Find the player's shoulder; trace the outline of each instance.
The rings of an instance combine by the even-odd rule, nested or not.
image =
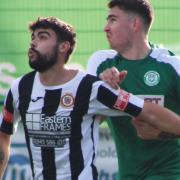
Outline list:
[[[117,52],[113,50],[107,49],[109,50],[99,50],[94,52],[90,57],[87,64],[87,72],[91,74],[96,75],[96,71],[100,64],[101,64],[107,60],[109,60],[116,56],[117,54]]]
[[[11,89],[14,90],[12,89],[17,89],[19,86],[20,82],[24,79],[24,80],[26,83],[27,85],[29,82],[28,78],[29,79],[31,79],[29,78],[34,79],[35,75],[35,71],[31,71],[33,72],[30,72],[26,74],[22,75],[18,77],[12,82]]]
[[[172,56],[175,54],[173,52],[166,48],[162,47],[155,47],[153,48],[152,49],[152,50],[150,54],[150,56],[154,58],[158,58],[162,56]]]
[[[150,56],[154,58],[156,60],[165,64],[167,64],[174,68],[179,75],[180,73],[180,56],[178,56],[176,55],[166,48],[161,48],[161,47],[159,48],[154,48],[151,53]]]
[[[82,80],[83,79],[85,79],[87,81],[95,81],[93,82],[101,80],[96,76],[87,72],[80,70],[78,70],[78,74],[76,75],[77,79],[78,79],[78,78]]]
[[[91,55],[90,60],[91,58],[95,59],[99,59],[104,60],[115,57],[117,54],[118,53],[114,50],[109,49],[107,50],[100,50],[96,51]]]

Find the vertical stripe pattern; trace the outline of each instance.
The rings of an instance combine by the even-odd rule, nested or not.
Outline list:
[[[77,90],[77,94],[76,95],[74,108],[70,115],[72,120],[72,128],[70,140],[70,162],[71,168],[72,180],[77,180],[79,175],[83,169],[84,167],[84,163],[81,146],[81,141],[82,137],[81,130],[81,126],[83,115],[86,114],[89,106],[89,101],[92,89],[92,85],[97,79],[89,75],[86,75],[82,80]],[[87,80],[88,78],[88,82]]]
[[[101,104],[96,103],[97,99],[96,98],[98,91],[102,88],[98,89],[101,83],[94,83],[99,80],[99,79],[81,72],[74,78],[74,81],[55,87],[46,87],[41,84],[38,73],[32,72],[27,74],[13,84],[8,96],[5,105],[10,115],[19,110],[19,113],[15,114],[16,118],[20,114],[24,127],[25,135],[32,171],[33,179],[38,180],[65,180],[69,179],[74,180],[83,180],[89,178],[88,180],[98,180],[97,170],[94,164],[95,154],[97,147],[98,128],[99,124],[93,115],[101,109]],[[11,128],[10,124],[5,127],[1,125],[2,130],[7,131]],[[17,111],[14,111],[14,104]],[[18,121],[14,121],[15,126],[17,122]],[[3,118],[3,122],[7,122],[5,121]]]
[[[35,73],[34,71],[24,76],[21,80],[19,84],[19,107],[19,111],[21,115],[21,118],[23,123],[25,134],[26,142],[29,154],[30,162],[32,170],[32,175],[34,178],[34,170],[32,158],[32,153],[30,147],[30,140],[28,134],[26,125],[25,120],[26,120],[25,117],[27,110],[28,109],[31,98],[32,89],[35,75]]]
[[[43,174],[44,180],[56,180],[56,173],[55,156],[55,149],[51,147],[42,147],[41,149],[43,169]],[[55,115],[57,110],[59,106],[61,94],[61,90],[57,89],[58,90],[46,90],[45,96],[44,99],[44,106],[42,110],[42,114],[43,114],[46,116],[51,116]]]
[[[91,136],[93,144],[93,150],[94,150],[92,162],[91,166],[92,168],[93,176],[93,180],[97,180],[98,178],[98,174],[97,169],[94,165],[95,153],[94,140],[93,132],[94,128],[95,116],[93,116],[93,122],[91,126],[91,131],[92,129],[91,134]]]

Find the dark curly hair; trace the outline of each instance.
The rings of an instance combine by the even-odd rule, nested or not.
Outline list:
[[[74,29],[73,26],[57,18],[53,17],[38,17],[38,19],[36,21],[29,24],[29,30],[32,32],[36,30],[37,29],[41,28],[45,29],[49,28],[53,30],[56,33],[58,42],[62,42],[67,41],[70,43],[70,47],[69,51],[68,51],[66,56],[65,63],[68,61],[69,57],[72,53],[75,47],[76,41],[76,34]]]

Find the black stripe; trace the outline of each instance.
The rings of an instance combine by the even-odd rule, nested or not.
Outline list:
[[[95,119],[95,115],[93,118],[93,123],[91,125],[91,136],[93,144],[93,156],[91,165],[93,174],[93,180],[97,180],[98,178],[98,174],[97,169],[94,164],[95,154],[94,139],[93,132]]]
[[[53,147],[42,147],[41,150],[42,161],[43,167],[43,174],[44,180],[56,180],[56,173],[55,156],[55,151]],[[59,89],[55,89],[57,90],[46,90],[44,101],[44,106],[42,110],[42,114],[45,114],[45,116],[51,116],[55,115],[56,112],[59,106],[61,94],[61,90]]]
[[[118,96],[116,95],[108,89],[106,87],[102,86],[100,86],[98,90],[97,99],[99,101],[106,106],[112,109],[114,109],[113,107],[116,101]]]
[[[125,110],[123,111],[135,117],[139,115],[142,110],[142,108],[137,106],[136,105],[129,102]]]
[[[19,111],[21,115],[21,118],[23,123],[25,134],[26,142],[29,154],[29,156],[32,172],[33,178],[34,176],[34,170],[32,157],[32,153],[30,147],[30,141],[25,121],[25,116],[27,109],[28,109],[31,98],[32,89],[35,75],[35,72],[31,72],[23,77],[20,81],[18,89],[19,91]]]
[[[13,103],[13,98],[11,90],[9,90],[6,100],[5,104],[5,108],[9,111],[7,112],[13,113],[14,112]]]
[[[5,109],[9,112],[13,114],[14,110],[13,105],[13,98],[11,90],[10,89],[7,95],[7,97],[5,103]],[[0,128],[1,131],[8,134],[13,134],[13,123],[5,122],[7,121],[3,120]]]
[[[74,108],[70,115],[71,117],[72,126],[71,128],[70,147],[70,161],[72,178],[70,179],[75,180],[77,180],[79,175],[83,169],[84,167],[84,161],[81,146],[81,141],[82,137],[81,130],[81,125],[83,116],[86,114],[89,106],[89,101],[92,89],[92,86],[93,82],[97,81],[98,79],[90,75],[86,75],[82,80],[77,90],[77,95],[76,93]]]
[[[113,107],[118,97],[118,96],[109,90],[105,87],[104,86],[100,86],[98,90],[98,92],[97,99],[103,104],[111,109],[116,109]],[[124,111],[125,112],[131,115],[136,117],[136,116],[140,115],[139,114],[142,110],[143,109],[139,107],[134,104],[133,104],[129,102],[128,102],[127,106]]]

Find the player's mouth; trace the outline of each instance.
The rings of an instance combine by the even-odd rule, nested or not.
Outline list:
[[[106,37],[109,42],[111,41],[111,36],[108,34],[106,34]]]
[[[106,38],[109,40],[111,36],[110,33],[107,32],[106,34]]]
[[[32,49],[34,48],[29,48],[28,55],[30,59],[35,55],[37,54],[36,50]]]

